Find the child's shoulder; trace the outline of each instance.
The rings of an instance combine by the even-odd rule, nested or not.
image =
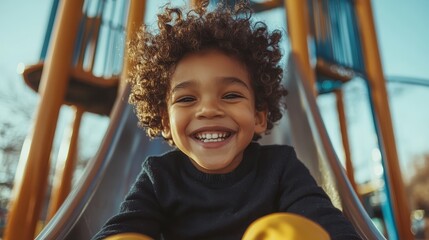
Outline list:
[[[293,147],[288,145],[276,145],[278,144],[270,145],[261,145],[257,143],[251,143],[253,144],[249,147],[254,150],[252,150],[248,151],[251,153],[247,156],[251,155],[255,155],[260,156],[257,158],[261,161],[274,163],[275,162],[277,162],[282,165],[286,163],[286,164],[291,162],[297,160],[297,157],[295,151]]]
[[[302,165],[303,165],[297,156],[293,147],[288,145],[258,145],[259,150],[257,159],[258,165],[261,169],[265,169],[269,171],[274,174],[276,172],[281,173],[286,171],[288,172],[297,170],[301,169]]]
[[[164,165],[169,166],[177,164],[183,160],[184,159],[186,159],[186,155],[177,149],[173,149],[161,154],[148,156],[143,162],[143,167],[148,167],[159,166]]]
[[[271,145],[260,145],[260,150],[262,154],[271,154],[285,156],[293,156],[295,155],[295,151],[293,147],[288,145],[282,145],[275,144]]]

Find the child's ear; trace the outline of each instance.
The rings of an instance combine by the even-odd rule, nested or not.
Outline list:
[[[267,129],[267,116],[268,112],[267,110],[264,110],[260,111],[256,111],[255,114],[255,133],[260,134],[264,133]]]
[[[164,139],[171,139],[171,133],[168,117],[163,117],[162,122],[163,129],[161,133]]]
[[[167,139],[171,139],[171,132],[169,127],[164,127],[163,131],[162,129],[162,134],[163,138],[169,140]]]

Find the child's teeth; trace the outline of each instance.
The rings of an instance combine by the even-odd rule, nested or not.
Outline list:
[[[224,140],[225,137],[226,139],[227,133],[223,132],[218,132],[220,133],[199,133],[197,136],[197,138],[204,142],[215,142]]]

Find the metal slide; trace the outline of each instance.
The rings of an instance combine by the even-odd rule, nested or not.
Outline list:
[[[292,143],[296,150],[298,156],[309,169],[312,174],[329,195],[336,206],[342,209],[347,218],[352,222],[359,234],[364,239],[375,240],[386,239],[378,230],[363,207],[354,191],[338,158],[331,143],[316,102],[312,88],[307,81],[303,78],[302,69],[295,57],[292,53],[289,57],[288,62],[286,85],[290,93],[288,100],[288,108]]]
[[[71,193],[57,213],[46,226],[36,239],[89,239],[100,229],[104,222],[118,211],[121,202],[136,178],[141,168],[141,163],[148,155],[159,154],[168,150],[169,146],[161,140],[149,140],[142,129],[137,128],[137,121],[131,106],[126,102],[129,90],[124,88],[117,101],[111,115],[111,122],[97,155],[89,165],[80,181]],[[363,239],[385,239],[373,224],[354,192],[336,155],[331,144],[317,107],[315,98],[307,82],[302,80],[299,67],[292,54],[289,59],[286,82],[289,93],[287,98],[288,110],[284,118],[261,143],[292,144],[296,149],[298,156],[310,170],[317,181],[328,193],[337,207],[341,208],[353,224]]]
[[[98,231],[108,218],[112,216],[119,211],[120,204],[133,183],[141,169],[141,163],[147,156],[162,153],[170,149],[169,145],[159,140],[151,140],[147,138],[144,131],[137,127],[137,120],[133,111],[132,106],[127,103],[129,89],[125,88],[119,95],[112,111],[110,123],[105,136],[96,155],[89,164],[86,169],[77,185],[67,198],[56,214],[37,237],[36,239],[50,240],[68,239],[73,240],[80,239],[84,240],[89,239]]]

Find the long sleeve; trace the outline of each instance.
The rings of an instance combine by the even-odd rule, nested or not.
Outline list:
[[[97,235],[92,238],[95,240],[102,239],[108,236],[120,233],[128,232],[144,234],[153,238],[159,238],[161,231],[161,224],[164,220],[161,208],[157,200],[155,192],[153,188],[153,179],[147,170],[147,161],[144,161],[142,170],[133,186],[127,195],[124,202],[121,205],[119,214],[118,214],[110,219],[108,221]]]
[[[280,210],[283,211],[299,214],[312,220],[319,224],[329,233],[332,240],[347,240],[360,239],[350,222],[346,219],[340,210],[334,207],[326,193],[318,186],[306,167],[297,159],[295,152],[292,150],[285,153],[287,161],[287,165],[281,179],[282,185],[281,189]]]

